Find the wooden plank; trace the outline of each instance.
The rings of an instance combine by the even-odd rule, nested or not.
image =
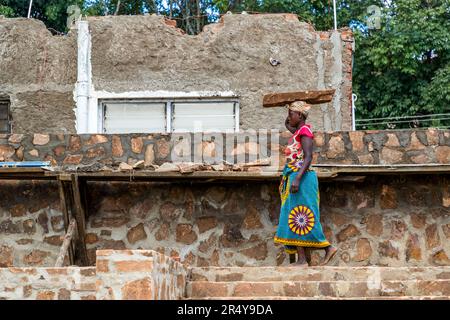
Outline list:
[[[278,107],[283,106],[289,103],[300,100],[311,104],[315,104],[326,103],[332,101],[335,89],[331,89],[329,90],[321,90],[301,91],[281,93],[272,93],[264,95],[263,100],[263,107]]]
[[[61,210],[63,214],[64,228],[66,233],[68,231],[70,218],[69,212],[68,208],[70,207],[70,201],[67,194],[66,189],[64,185],[64,182],[60,181],[58,181],[59,196],[60,198]],[[75,264],[74,263],[74,252],[73,247],[74,246],[70,245],[69,250],[69,260],[71,265]]]
[[[76,226],[76,220],[72,218],[69,224],[69,226],[66,232],[63,243],[60,249],[60,251],[55,264],[55,267],[62,267],[64,262],[64,259],[68,252],[69,251],[70,251],[72,239],[74,235]]]
[[[44,173],[48,171],[38,167],[0,167],[0,174],[7,173]]]
[[[334,181],[351,182],[364,182],[366,177],[367,176],[353,176],[343,175],[341,176],[337,176],[332,179]]]
[[[75,218],[77,222],[78,236],[78,241],[79,250],[81,257],[81,263],[85,266],[89,264],[85,239],[86,234],[85,229],[86,222],[85,219],[85,210],[82,201],[81,197],[80,192],[78,177],[75,173],[71,175],[72,179],[73,205],[75,212]]]
[[[89,210],[87,194],[88,194],[87,187],[87,181],[84,179],[79,179],[79,184],[81,200],[84,207],[85,218],[87,221],[89,214]]]

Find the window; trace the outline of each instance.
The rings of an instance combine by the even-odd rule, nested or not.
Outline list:
[[[208,100],[200,99],[146,100],[138,99],[116,100],[104,100],[100,102],[100,112],[102,132],[107,133],[140,133],[163,132],[184,132],[207,131],[221,131],[230,130],[238,131],[238,125],[239,121],[238,117],[239,103],[235,100]]]
[[[4,99],[0,99],[0,132],[1,134],[10,133],[10,123],[9,108],[9,104],[10,106],[9,100]]]

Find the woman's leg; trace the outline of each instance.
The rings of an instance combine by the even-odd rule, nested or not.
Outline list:
[[[311,267],[311,254],[312,248],[308,248],[306,247],[304,248],[306,260],[309,266],[310,265]]]
[[[325,250],[325,256],[323,262],[319,265],[323,266],[329,263],[332,258],[333,258],[336,253],[338,249],[335,247],[331,245],[327,246],[329,247],[324,248]]]
[[[296,263],[294,264],[297,266],[303,267],[307,267],[308,265],[307,261],[306,260],[305,252],[303,247],[298,246],[297,249],[298,255],[298,259]]]

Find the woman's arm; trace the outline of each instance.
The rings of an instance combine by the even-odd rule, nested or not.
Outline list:
[[[288,116],[285,121],[285,125],[288,130],[292,133],[294,133],[298,130],[297,129],[296,127],[292,127],[289,125]]]
[[[309,167],[312,161],[313,147],[313,139],[309,137],[305,136],[301,136],[301,143],[303,151],[304,161],[302,166],[297,175],[295,180],[292,182],[291,187],[291,192],[293,193],[297,193],[301,178],[303,174]]]

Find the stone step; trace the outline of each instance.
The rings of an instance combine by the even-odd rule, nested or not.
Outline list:
[[[190,270],[190,281],[217,281],[221,282],[252,281],[263,282],[286,281],[360,281],[399,280],[441,280],[450,279],[450,266],[430,267],[379,267],[375,266],[369,267],[336,267],[327,266],[323,267],[310,267],[306,268],[288,267],[195,267]]]
[[[366,297],[389,296],[450,296],[450,280],[416,280],[394,281],[384,280],[382,281],[299,281],[248,282],[244,281],[236,282],[220,282],[198,281],[191,281],[187,283],[186,292],[186,297],[193,298],[220,297],[271,297],[275,296],[290,297],[313,297],[320,296],[343,297]]]
[[[185,298],[182,300],[247,300],[309,300],[450,300],[450,296],[386,296],[364,297],[340,297],[326,296],[304,297],[297,297],[275,296],[264,296],[260,297],[214,297],[192,298]]]

